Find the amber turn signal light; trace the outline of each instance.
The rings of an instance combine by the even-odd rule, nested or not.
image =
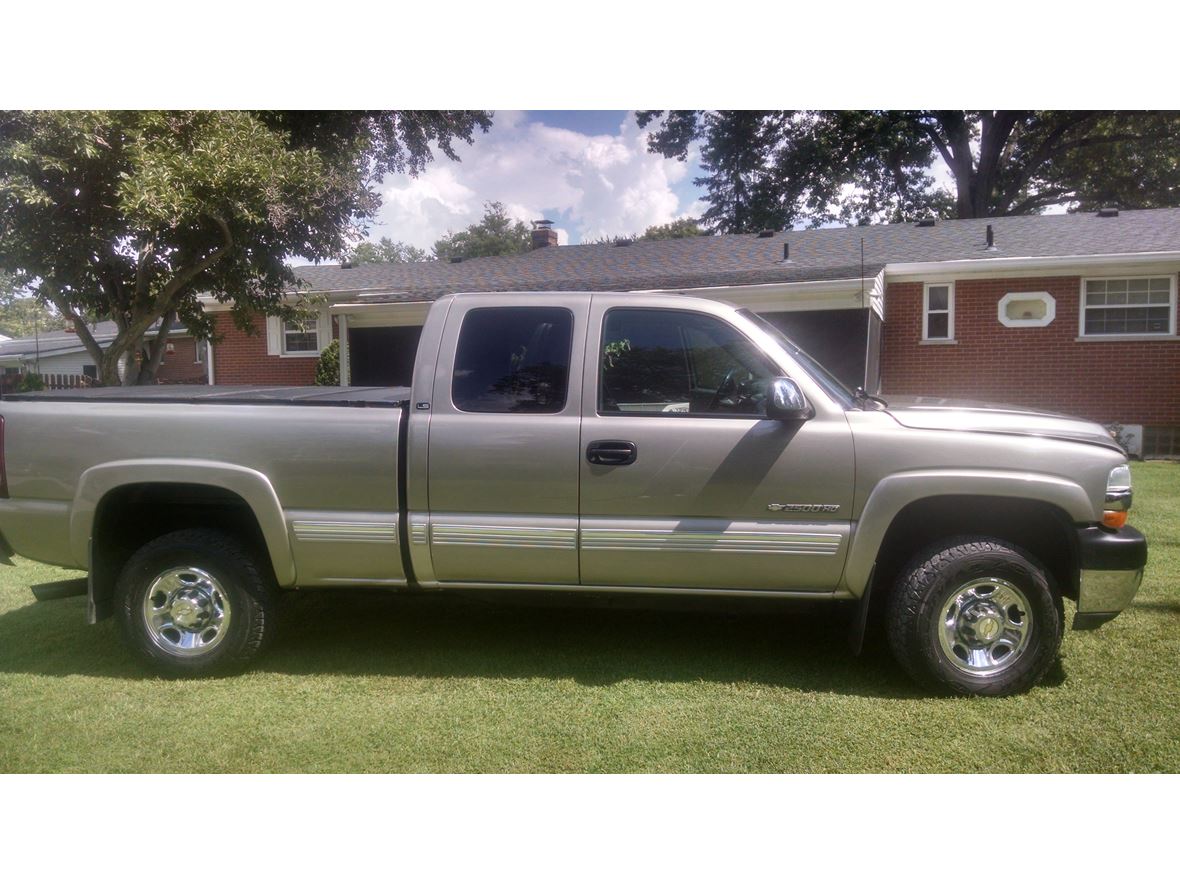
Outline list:
[[[1110,528],[1119,529],[1126,525],[1129,514],[1125,511],[1116,511],[1106,510],[1103,516],[1103,525]]]

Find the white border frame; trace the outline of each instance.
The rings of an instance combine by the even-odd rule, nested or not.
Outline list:
[[[957,343],[955,339],[955,281],[940,281],[938,282],[926,282],[923,286],[922,327],[921,343],[938,344],[950,344]],[[931,287],[945,287],[948,291],[948,335],[944,338],[930,338],[928,334],[929,304],[929,295]]]
[[[1002,326],[1012,328],[1036,328],[1049,326],[1055,319],[1056,313],[1056,301],[1053,295],[1046,291],[1037,291],[1033,292],[1009,292],[999,300],[997,309],[998,319]],[[1012,319],[1006,315],[1006,307],[1012,302],[1018,300],[1022,301],[1041,300],[1046,306],[1046,313],[1044,317],[1039,319]]]
[[[1177,335],[1176,331],[1177,309],[1177,273],[1167,273],[1081,277],[1079,287],[1078,341],[1160,340],[1176,339]],[[1169,282],[1169,329],[1167,333],[1151,333],[1085,334],[1086,290],[1087,281],[1094,281],[1152,279],[1168,278]]]

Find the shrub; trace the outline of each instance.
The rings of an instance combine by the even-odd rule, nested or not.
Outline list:
[[[320,386],[336,386],[340,384],[339,339],[333,341],[323,349],[317,361],[315,377],[315,385]]]

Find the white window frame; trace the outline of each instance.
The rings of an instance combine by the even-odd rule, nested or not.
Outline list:
[[[1177,273],[1166,273],[1083,277],[1080,282],[1078,325],[1078,341],[1160,340],[1177,337],[1176,329],[1177,315]],[[1169,279],[1169,320],[1167,332],[1116,333],[1112,334],[1093,333],[1089,334],[1085,333],[1086,303],[1086,290],[1088,281],[1139,280]],[[1129,307],[1147,306],[1149,305],[1125,305]]]
[[[942,282],[930,282],[924,283],[923,294],[922,337],[922,343],[941,344],[955,344],[955,285],[953,281],[944,281]],[[948,318],[947,336],[935,338],[929,337],[929,318],[931,313],[929,303],[931,288],[946,287],[948,294],[947,308],[945,312]],[[945,313],[939,309],[938,314]]]
[[[321,350],[321,346],[318,326],[315,322],[309,323],[305,326],[301,326],[293,321],[280,321],[280,328],[281,356],[318,356]],[[290,333],[301,335],[310,334],[315,336],[315,348],[304,350],[289,350],[287,337]]]
[[[327,342],[331,340],[331,321],[328,311],[324,308],[316,319],[312,320],[305,331],[316,334],[316,350],[293,351],[287,350],[287,324],[281,318],[274,316],[267,316],[267,355],[285,358],[318,358]]]
[[[998,318],[1000,323],[1006,327],[1015,328],[1023,328],[1044,327],[1050,325],[1055,320],[1055,299],[1050,293],[1043,291],[1035,292],[1016,292],[1008,293],[999,300],[998,307]],[[1010,303],[1017,300],[1022,301],[1041,300],[1046,306],[1046,313],[1044,317],[1036,319],[1014,319],[1007,316],[1006,309]]]

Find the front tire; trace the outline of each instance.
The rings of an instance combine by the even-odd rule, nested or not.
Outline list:
[[[259,656],[271,642],[274,626],[274,583],[267,568],[252,553],[229,535],[211,530],[195,529],[173,532],[153,540],[134,553],[122,569],[115,588],[117,617],[126,642],[141,660],[159,674],[170,677],[198,677],[238,672]]]
[[[1022,549],[994,538],[964,537],[935,544],[918,554],[903,570],[888,602],[887,631],[892,651],[903,668],[920,683],[966,695],[1002,696],[1024,692],[1037,683],[1057,659],[1062,639],[1064,617],[1061,597],[1051,586],[1045,569]]]

